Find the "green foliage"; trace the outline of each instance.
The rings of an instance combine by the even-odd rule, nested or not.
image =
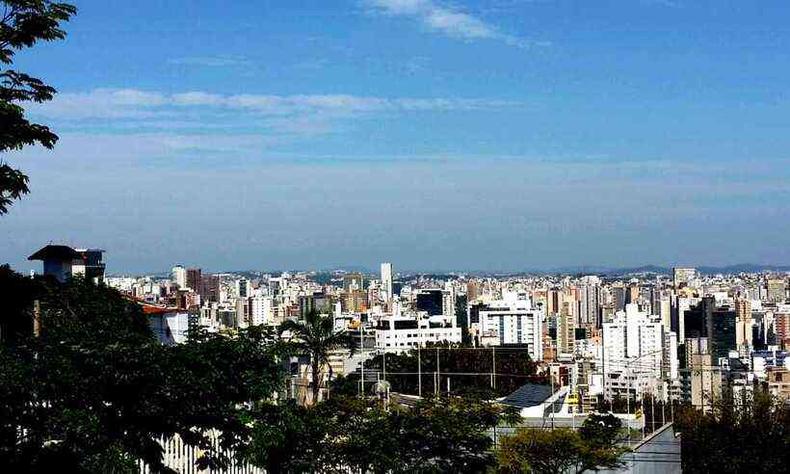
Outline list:
[[[422,395],[434,393],[436,380],[433,376],[437,369],[437,353],[440,376],[439,381],[440,392],[446,392],[448,377],[450,381],[451,393],[456,394],[473,393],[485,395],[489,398],[506,396],[527,382],[545,383],[545,378],[536,375],[536,365],[529,357],[526,349],[509,348],[497,350],[495,356],[490,348],[484,349],[436,347],[420,350],[419,359],[417,350],[399,353],[387,353],[386,358],[387,379],[392,385],[392,392],[417,395],[419,382],[417,373],[422,371]],[[384,356],[380,355],[366,361],[365,366],[366,371],[383,373]],[[496,387],[492,389],[490,373],[495,362],[497,374],[496,381]]]
[[[582,425],[579,429],[579,434],[581,439],[593,446],[604,448],[615,445],[622,429],[622,420],[611,414],[592,414],[587,417]]]
[[[393,406],[385,409],[378,401],[348,397],[333,397],[328,400],[308,408],[288,404],[275,411],[271,409],[260,413],[247,455],[248,459],[274,473],[337,472],[414,473],[470,473],[485,472],[494,466],[495,460],[491,450],[492,440],[488,433],[504,416],[513,416],[497,405],[474,399],[453,397],[422,399],[412,408]]]
[[[499,472],[506,474],[513,474],[525,472],[533,472],[539,474],[550,474],[572,472],[581,472],[603,468],[614,468],[623,465],[619,458],[627,451],[616,444],[621,426],[620,420],[611,415],[593,415],[587,419],[579,431],[563,428],[553,430],[526,428],[518,429],[515,434],[502,438],[498,452]]]
[[[19,104],[26,102],[43,102],[51,100],[56,90],[39,79],[9,68],[4,67],[0,72],[0,152],[18,150],[30,145],[38,144],[51,149],[59,138],[44,125],[32,123],[25,117],[24,110]],[[2,0],[0,4],[4,7],[0,23],[0,64],[7,66],[12,65],[16,52],[33,46],[40,41],[53,41],[65,38],[65,31],[61,28],[61,24],[68,21],[76,12],[76,8],[70,4],[43,0]],[[19,170],[15,169],[0,161],[0,215],[7,213],[12,202],[29,192],[27,176]]]
[[[19,339],[31,334],[33,330],[32,303],[43,290],[42,285],[13,271],[8,265],[0,265],[0,303],[3,307],[0,311],[0,340],[8,344],[13,344]]]
[[[187,444],[206,450],[198,465],[222,467],[230,460],[219,451],[236,448],[248,440],[252,409],[269,403],[283,381],[281,367],[273,351],[270,336],[256,327],[231,336],[195,332],[189,343],[166,347],[155,341],[140,308],[112,289],[75,278],[64,284],[42,280],[28,280],[35,290],[12,297],[11,307],[31,308],[31,296],[40,300],[40,337],[22,333],[0,347],[0,472],[127,472],[137,459],[145,461],[154,471],[168,472],[162,462],[162,449],[155,439],[177,435]],[[214,428],[222,433],[219,450],[214,450],[205,434]],[[20,310],[18,317],[30,317],[30,309]],[[9,279],[24,287],[12,274]]]
[[[753,392],[745,392],[735,396],[728,390],[714,403],[711,410],[705,413],[694,407],[686,405],[676,412],[675,428],[681,433],[682,470],[687,473],[740,473],[744,472],[759,473],[786,472],[790,450],[790,406],[787,402],[773,397],[760,387],[755,387]]]
[[[292,352],[310,357],[312,377],[312,402],[317,403],[320,389],[320,384],[323,374],[323,367],[328,367],[330,381],[333,375],[332,369],[329,363],[329,355],[332,350],[345,347],[351,348],[353,343],[348,334],[343,331],[335,331],[333,318],[323,316],[315,310],[311,310],[306,315],[304,321],[288,320],[282,323],[279,329],[280,334],[287,332],[291,334],[289,345]]]
[[[599,395],[596,406],[596,411],[604,413],[610,412],[623,414],[630,413],[632,414],[641,409],[642,403],[642,399],[637,399],[632,395],[630,399],[629,399],[618,394],[610,399],[606,399],[602,396]]]

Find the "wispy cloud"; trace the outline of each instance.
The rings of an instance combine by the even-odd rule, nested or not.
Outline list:
[[[225,67],[249,65],[251,63],[248,58],[243,56],[229,55],[215,55],[213,56],[193,56],[174,58],[167,61],[170,64],[186,66],[209,67]]]
[[[158,150],[154,155],[193,155],[197,153],[221,153],[242,145],[245,150],[251,146],[285,146],[318,137],[347,132],[354,129],[357,122],[374,118],[391,118],[407,114],[441,113],[451,111],[492,111],[512,109],[523,106],[520,102],[481,98],[405,97],[398,98],[334,94],[275,95],[265,94],[220,94],[204,91],[190,91],[171,93],[133,89],[114,89],[102,88],[85,92],[59,93],[52,102],[30,106],[29,111],[35,117],[47,118],[62,134],[92,134],[102,136],[136,136],[144,143]]]
[[[433,0],[363,0],[363,4],[372,12],[393,16],[412,18],[431,30],[448,36],[467,40],[486,39],[501,41],[509,45],[524,48],[539,45],[546,45],[547,43],[533,41],[501,31],[498,27],[487,22],[457,7],[441,4]]]
[[[492,109],[519,106],[519,102],[489,99],[467,98],[396,98],[333,94],[278,95],[256,94],[225,95],[201,91],[192,91],[169,94],[131,89],[96,89],[88,92],[58,94],[52,102],[32,107],[34,113],[49,117],[71,119],[110,118],[144,118],[181,114],[197,109],[219,112],[228,111],[240,111],[267,116],[283,116],[315,113],[338,114],[355,114],[393,112],[415,112]]]

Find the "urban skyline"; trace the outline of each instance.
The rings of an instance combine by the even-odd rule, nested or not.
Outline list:
[[[786,130],[790,77],[790,2],[713,0],[272,0],[0,0],[0,295],[0,472],[168,473],[195,474],[352,473],[543,474],[605,472],[786,473],[790,441],[790,138]]]

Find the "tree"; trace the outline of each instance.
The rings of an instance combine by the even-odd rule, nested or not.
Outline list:
[[[328,366],[330,381],[333,374],[332,368],[329,364],[329,355],[332,350],[343,347],[351,347],[352,342],[346,331],[335,331],[333,318],[323,316],[315,310],[311,310],[305,316],[304,321],[287,320],[280,325],[280,334],[287,332],[291,334],[290,344],[293,350],[310,358],[312,382],[312,402],[317,403],[324,366]]]
[[[518,429],[515,434],[502,439],[498,453],[499,469],[501,473],[514,474],[524,472],[534,472],[540,474],[552,474],[572,471],[577,473],[602,468],[615,468],[623,465],[620,458],[627,450],[616,445],[621,424],[618,419],[611,415],[593,415],[587,419],[579,432],[564,428],[550,430],[526,428]]]
[[[58,138],[47,126],[30,122],[26,117],[21,103],[30,102],[41,103],[52,99],[56,91],[41,80],[10,68],[17,52],[33,46],[40,41],[51,41],[65,38],[66,33],[61,27],[62,23],[67,22],[76,12],[74,5],[46,0],[2,0],[0,4],[4,7],[0,21],[0,62],[4,66],[0,73],[0,153],[16,150],[20,150],[26,146],[39,144],[47,148],[53,148]],[[0,215],[7,213],[11,203],[29,192],[27,176],[19,170],[13,168],[0,159]]]
[[[615,445],[621,433],[622,427],[622,420],[611,414],[592,414],[587,417],[582,425],[579,429],[579,433],[582,439],[592,446],[605,449]]]
[[[496,463],[491,449],[493,443],[489,430],[506,418],[512,421],[516,415],[498,405],[477,399],[454,397],[429,398],[421,400],[413,407],[392,406],[384,407],[376,399],[336,396],[309,407],[286,404],[261,413],[255,424],[251,443],[246,452],[246,458],[273,473],[337,472],[408,473],[484,473]]]
[[[436,397],[421,400],[408,414],[403,430],[399,435],[405,445],[399,458],[406,468],[403,472],[482,473],[496,465],[496,459],[492,449],[494,443],[488,431],[503,421],[509,424],[516,424],[520,418],[514,409],[474,398],[456,397]]]
[[[761,473],[786,472],[790,445],[790,406],[786,401],[774,397],[764,388],[759,385],[735,395],[731,390],[725,390],[722,397],[714,402],[710,411],[705,412],[687,404],[676,411],[675,429],[681,433],[682,472],[694,473],[715,472],[728,474],[742,472]]]
[[[528,429],[518,429],[515,434],[501,438],[498,454],[499,472],[505,474],[517,474],[525,472],[533,472],[539,474],[550,474],[563,473],[578,465],[580,449],[578,434],[568,429],[563,428],[554,430]]]
[[[42,287],[33,280],[25,277],[11,270],[10,265],[0,265],[0,302],[2,302],[2,309],[0,313],[0,343],[13,344],[20,338],[31,335],[33,331],[32,303],[42,291]]]
[[[40,334],[37,338],[23,332],[0,346],[0,472],[135,472],[137,460],[144,461],[155,472],[172,472],[164,465],[162,449],[156,439],[179,436],[185,444],[203,449],[204,453],[197,465],[221,468],[230,462],[224,451],[246,444],[251,433],[251,411],[270,403],[274,394],[282,388],[283,375],[269,334],[257,327],[229,336],[196,331],[185,345],[164,346],[155,341],[141,308],[113,289],[74,277],[64,284],[48,279],[30,280],[37,289],[14,297],[11,307],[31,307],[31,296],[40,301]],[[210,430],[220,431],[219,449],[213,446],[207,435]],[[19,312],[22,318],[32,316],[30,309]]]
[[[392,391],[407,394],[417,395],[419,385],[418,372],[422,372],[422,394],[433,393],[436,387],[434,373],[437,369],[437,353],[439,361],[439,391],[445,392],[449,378],[452,394],[459,395],[466,392],[489,393],[489,398],[506,396],[527,382],[538,383],[546,383],[545,377],[536,375],[537,364],[531,360],[527,348],[492,349],[488,348],[462,348],[437,345],[433,347],[423,348],[419,358],[416,349],[400,353],[387,353],[386,358],[387,379],[392,385]],[[365,371],[383,372],[384,357],[380,355],[369,359],[365,363]],[[494,363],[497,374],[495,388],[491,388],[491,374]]]

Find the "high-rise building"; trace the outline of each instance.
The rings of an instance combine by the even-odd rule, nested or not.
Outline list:
[[[615,312],[624,310],[628,300],[627,288],[621,283],[616,283],[611,288],[611,295],[613,307]]]
[[[393,298],[393,267],[392,263],[381,263],[381,294],[385,302],[390,302]]]
[[[786,349],[790,349],[790,311],[785,310],[783,311],[779,311],[774,314],[774,322],[775,342]]]
[[[259,325],[271,325],[275,323],[275,304],[272,296],[255,296],[250,299],[251,313],[251,324],[256,326]]]
[[[753,336],[753,321],[751,311],[751,304],[748,299],[742,298],[735,301],[736,325],[736,346],[740,353],[747,357],[753,344],[752,338]]]
[[[515,345],[526,346],[529,355],[532,360],[542,360],[543,356],[542,335],[542,322],[544,315],[542,310],[533,307],[530,297],[526,293],[512,292],[503,293],[502,300],[493,301],[476,309],[476,319],[470,325],[472,330],[477,336],[480,344],[490,346]]]
[[[199,268],[190,268],[186,270],[186,287],[196,292],[200,292],[201,288],[202,280],[202,270]]]
[[[622,396],[639,397],[647,392],[657,395],[665,393],[662,381],[663,362],[666,357],[664,353],[666,344],[664,327],[658,318],[650,318],[646,312],[640,312],[637,304],[629,304],[624,312],[618,312],[612,322],[603,324],[603,353],[604,387],[607,398]]]
[[[664,325],[665,329],[674,331],[677,329],[673,327],[672,320],[672,308],[671,299],[669,295],[661,295],[657,302],[657,307],[655,313],[661,317],[662,324]]]
[[[356,273],[348,273],[343,276],[343,291],[347,293],[353,291],[360,291],[364,290],[364,275],[354,272]]]
[[[198,293],[200,293],[201,301],[212,302],[216,302],[220,300],[220,280],[218,275],[210,275],[208,276],[201,276]]]
[[[245,298],[251,295],[251,289],[249,280],[243,278],[236,281],[235,285],[236,287],[236,296],[241,298]]]
[[[181,265],[177,265],[172,268],[171,275],[171,281],[178,286],[179,289],[185,289],[188,287],[187,282],[187,270]]]
[[[704,296],[696,306],[692,306],[689,310],[685,311],[684,320],[684,334],[686,339],[693,338],[707,338],[708,352],[715,360],[722,357],[727,357],[730,350],[736,349],[736,312],[728,307],[717,308],[714,296]]]
[[[636,283],[632,283],[627,287],[626,300],[626,305],[631,304],[639,304],[641,294],[639,285]]]
[[[706,412],[711,410],[716,400],[721,398],[721,370],[715,365],[713,356],[709,350],[707,338],[693,338],[685,340],[686,367],[683,371],[683,399],[694,406]]]
[[[577,326],[576,306],[571,301],[564,301],[557,317],[557,348],[559,354],[572,355],[575,349],[575,333]]]
[[[768,278],[766,281],[767,301],[775,303],[783,303],[786,301],[787,285],[787,278],[776,277],[778,278]]]
[[[467,302],[470,304],[474,303],[477,299],[479,295],[479,291],[477,282],[471,279],[466,285]]]
[[[696,278],[697,274],[697,270],[692,267],[674,267],[673,270],[673,283],[676,290],[682,287],[687,286]]]
[[[418,311],[425,311],[431,316],[440,315],[444,314],[444,293],[442,289],[421,289],[417,291],[415,306]]]
[[[599,328],[601,324],[601,311],[602,299],[601,280],[596,276],[583,276],[578,287],[579,305],[579,321],[582,326],[588,329]]]

